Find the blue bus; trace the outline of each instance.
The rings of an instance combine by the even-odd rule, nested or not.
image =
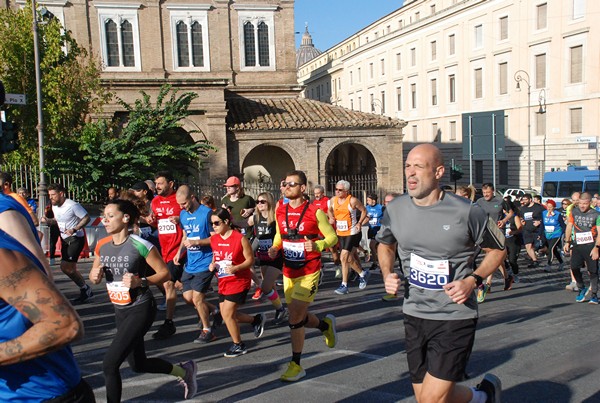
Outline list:
[[[600,180],[600,170],[590,170],[584,166],[569,166],[566,171],[557,171],[547,172],[543,175],[542,194],[543,203],[552,198],[560,207],[560,202],[565,198],[570,198],[573,192],[588,192],[592,194],[599,192]]]

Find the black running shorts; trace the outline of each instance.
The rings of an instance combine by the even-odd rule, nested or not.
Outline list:
[[[340,246],[340,250],[344,250],[351,251],[355,248],[359,246],[362,238],[362,232],[356,233],[358,234],[347,236],[338,236]]]
[[[61,260],[69,262],[77,262],[80,255],[85,245],[85,238],[83,237],[71,236],[63,239],[61,236]]]
[[[477,319],[457,320],[450,320],[444,321],[423,319],[404,314],[405,338],[408,364],[412,384],[422,384],[426,373],[443,380],[454,382],[461,382],[464,378],[466,367],[473,346]]]
[[[184,266],[185,262],[180,259],[180,263],[179,265],[175,264],[173,260],[167,262],[167,267],[171,275],[171,281],[173,282],[180,281],[184,270]]]
[[[233,302],[239,305],[243,305],[245,303],[249,290],[245,290],[241,292],[236,294],[230,294],[226,295],[222,294],[219,294],[219,303],[223,302],[226,300],[232,302]]]

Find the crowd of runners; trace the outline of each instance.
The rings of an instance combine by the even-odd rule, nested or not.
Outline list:
[[[321,317],[309,312],[323,278],[322,253],[330,253],[339,285],[334,291],[338,296],[361,291],[369,285],[372,270],[382,270],[382,300],[395,301],[402,295],[407,358],[415,396],[420,401],[500,402],[501,381],[488,373],[476,388],[460,386],[474,342],[478,306],[491,291],[493,275],[499,269],[506,292],[519,280],[519,257],[523,244],[532,269],[544,262],[544,271],[562,271],[565,266],[565,256],[570,256],[571,278],[566,288],[577,292],[576,301],[598,304],[598,273],[600,202],[598,195],[575,193],[558,207],[550,200],[545,205],[528,193],[516,202],[497,196],[492,184],[483,184],[481,198],[475,201],[473,188],[459,187],[455,194],[439,188],[445,165],[440,151],[430,144],[413,147],[405,163],[407,195],[388,193],[380,205],[377,194],[366,194],[365,205],[352,191],[349,181],[337,181],[334,195],[328,198],[322,185],[311,186],[303,171],[290,171],[280,183],[281,194],[261,193],[255,199],[246,194],[239,178],[230,176],[224,184],[226,195],[220,200],[196,193],[187,185],[176,186],[171,172],[158,172],[152,180],[136,183],[122,191],[111,187],[101,217],[108,236],[96,244],[92,267],[86,280],[76,267],[85,242],[84,229],[91,217],[81,205],[66,197],[66,190],[60,183],[49,186],[50,207],[39,220],[50,227],[50,262],[39,246],[36,205],[25,188],[12,193],[10,175],[0,173],[0,260],[5,268],[0,275],[0,321],[8,331],[0,343],[0,400],[72,402],[94,402],[93,393],[79,372],[69,345],[83,334],[82,323],[71,306],[92,302],[95,293],[107,292],[115,312],[116,332],[102,362],[108,402],[121,402],[122,384],[119,367],[126,360],[134,372],[170,374],[180,382],[185,400],[197,394],[195,360],[174,364],[166,358],[148,358],[143,340],[161,309],[166,319],[151,336],[162,341],[177,333],[176,306],[179,295],[197,312],[199,332],[190,342],[201,344],[228,337],[232,342],[223,357],[232,358],[248,353],[239,326],[251,326],[254,337],[262,337],[268,318],[276,326],[289,326],[291,358],[280,381],[295,382],[307,376],[301,362],[306,328],[319,330],[328,349],[337,344],[336,319],[331,313]],[[79,296],[68,303],[52,283],[53,244],[61,244],[60,269],[78,286]],[[264,299],[272,311],[249,316],[242,307],[248,298]],[[588,286],[584,283],[583,267],[589,274]],[[91,286],[103,283],[106,291]],[[29,376],[42,370],[46,376]],[[282,279],[283,293],[277,290]]]

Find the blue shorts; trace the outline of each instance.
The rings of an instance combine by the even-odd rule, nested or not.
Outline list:
[[[189,273],[186,271],[184,271],[181,277],[181,281],[183,285],[183,292],[194,291],[206,294],[210,288],[212,280],[214,276],[214,272],[209,271],[196,273]]]

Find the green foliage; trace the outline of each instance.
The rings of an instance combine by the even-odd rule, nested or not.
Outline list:
[[[141,97],[131,106],[119,98],[119,103],[127,112],[126,118],[122,121],[111,122],[103,120],[86,124],[76,136],[67,137],[48,150],[56,155],[51,174],[55,175],[66,173],[77,173],[74,185],[82,187],[103,196],[106,186],[127,187],[138,181],[153,178],[154,173],[161,170],[169,170],[179,179],[196,173],[202,160],[208,156],[208,152],[214,149],[207,140],[193,141],[191,136],[202,133],[198,130],[186,131],[181,128],[181,121],[190,115],[189,108],[190,104],[198,95],[189,91],[180,95],[168,85],[163,85],[153,106],[150,95],[142,91]]]
[[[58,19],[52,18],[38,24],[41,75],[43,100],[44,137],[46,144],[51,144],[58,140],[68,138],[76,131],[80,130],[87,116],[97,111],[111,98],[111,93],[101,85],[99,61],[91,56],[85,49],[79,46],[68,31],[64,31]],[[7,106],[9,118],[19,124],[20,131],[20,150],[2,156],[7,163],[36,163],[38,156],[37,111],[36,84],[31,4],[29,0],[22,9],[0,9],[0,78],[4,83],[7,93],[27,94],[27,106]]]

